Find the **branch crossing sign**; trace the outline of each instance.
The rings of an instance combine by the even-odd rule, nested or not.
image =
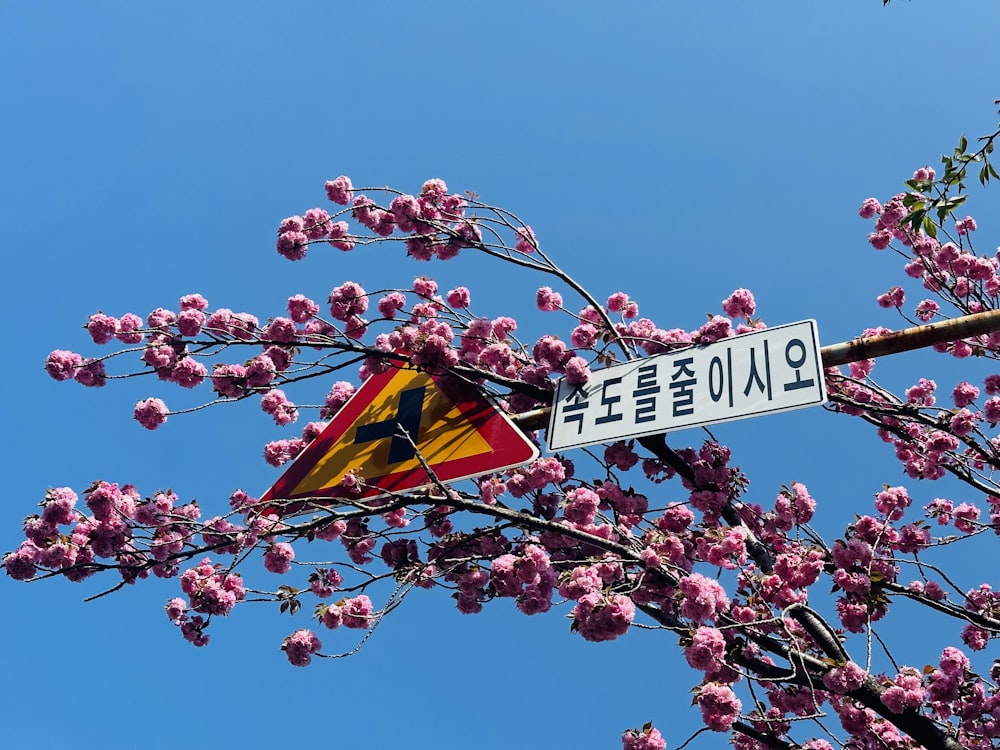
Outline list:
[[[547,435],[548,449],[553,451],[735,420],[822,404],[827,400],[816,322],[808,320],[735,336],[709,344],[644,358],[594,371],[588,383],[575,386],[562,379],[555,394]]]
[[[538,448],[478,388],[448,375],[437,376],[406,367],[398,367],[368,378],[260,500],[264,502],[313,499],[331,501],[352,496],[341,482],[349,472],[363,480],[365,489],[361,497],[369,498],[431,486],[432,480],[421,462],[421,458],[441,482],[451,482],[524,464],[538,457]]]

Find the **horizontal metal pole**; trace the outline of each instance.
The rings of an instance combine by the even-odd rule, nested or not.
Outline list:
[[[533,410],[514,415],[510,415],[510,419],[520,428],[526,430],[535,430],[547,427],[551,410],[551,406],[537,408]]]
[[[823,367],[833,367],[854,362],[926,347],[941,343],[988,334],[1000,330],[1000,310],[992,310],[925,325],[913,327],[882,335],[856,339],[822,347],[820,351]],[[551,407],[541,407],[530,411],[509,416],[520,429],[533,430],[547,428]]]
[[[1000,330],[1000,310],[992,310],[934,323],[909,328],[878,336],[856,339],[820,348],[824,367],[830,367],[926,347],[945,342],[987,334]]]

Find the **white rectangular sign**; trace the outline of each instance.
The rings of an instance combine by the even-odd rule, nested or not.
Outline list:
[[[827,400],[816,324],[813,319],[731,337],[709,344],[644,358],[594,371],[587,384],[574,386],[563,378],[559,383],[551,412],[547,438],[549,450],[554,451],[722,422],[822,404]]]

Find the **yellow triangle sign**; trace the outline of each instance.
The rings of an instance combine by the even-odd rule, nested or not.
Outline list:
[[[404,366],[368,378],[319,435],[303,451],[261,499],[265,502],[322,499],[334,500],[353,496],[342,483],[348,473],[363,480],[365,489],[361,497],[371,497],[429,486],[433,483],[421,459],[441,482],[450,482],[521,465],[538,457],[538,449],[477,387],[447,375],[434,375]]]

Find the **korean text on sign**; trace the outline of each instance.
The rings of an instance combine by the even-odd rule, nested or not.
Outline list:
[[[738,419],[822,404],[826,399],[816,321],[809,320],[732,337],[701,347],[693,347],[596,370],[587,384],[575,386],[561,379],[555,396],[548,431],[548,447],[553,451]]]

